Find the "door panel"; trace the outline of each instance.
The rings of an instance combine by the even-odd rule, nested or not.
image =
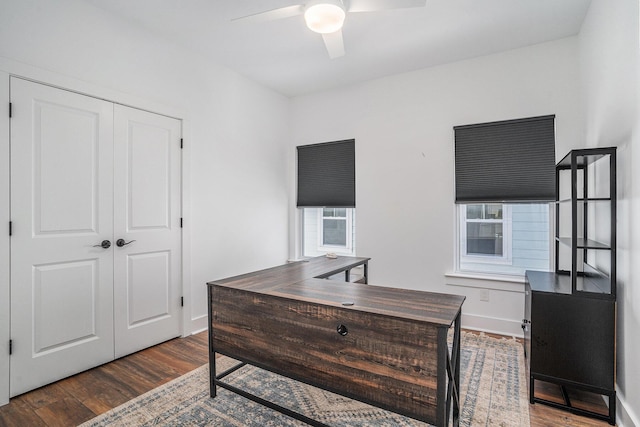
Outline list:
[[[113,235],[113,104],[104,101],[11,77],[11,98],[14,112],[11,123],[11,205],[13,228],[11,243],[11,330],[13,345],[10,374],[10,392],[13,396],[113,359],[113,248],[94,247],[104,240],[111,240]]]
[[[57,263],[45,265],[34,266],[33,294],[34,310],[34,354],[38,355],[56,350],[66,346],[77,345],[84,341],[91,341],[97,337],[94,320],[96,316],[95,297],[98,283],[97,264],[95,260]],[[75,305],[72,309],[62,311],[59,307],[65,307],[68,301],[74,301]]]
[[[34,122],[33,159],[36,164],[34,171],[34,193],[35,235],[55,233],[95,232],[98,200],[94,198],[98,170],[96,160],[99,147],[98,132],[100,116],[97,112],[89,112],[81,108],[73,108],[69,106],[34,100],[33,105]]]
[[[161,320],[171,315],[170,304],[171,289],[169,277],[170,269],[170,251],[131,255],[127,257],[128,266],[127,273],[127,282],[136,285],[128,287],[129,325],[134,327],[147,322]]]
[[[171,130],[157,125],[133,121],[129,121],[128,146],[128,193],[127,226],[129,231],[136,231],[156,229],[170,230],[170,214],[172,213],[170,180],[172,167],[171,156],[177,154],[170,151],[171,145],[176,143],[175,138],[180,135],[172,135]],[[165,117],[155,116],[156,120]]]
[[[180,144],[181,124],[178,120],[122,106],[115,105],[115,134],[116,138],[114,179],[115,185],[115,205],[114,239],[124,239],[129,244],[114,248],[115,345],[117,358],[157,343],[180,335],[181,318],[180,307],[181,286],[180,169]]]

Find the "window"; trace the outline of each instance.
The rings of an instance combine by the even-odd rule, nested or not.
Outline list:
[[[466,125],[454,127],[455,161],[455,199],[458,211],[456,270],[466,272],[496,273],[522,276],[527,269],[550,271],[550,231],[549,208],[547,202],[555,201],[555,115],[544,116]]]
[[[319,227],[319,231],[318,235],[321,236],[321,248],[349,248],[350,245],[349,236],[347,232],[351,221],[346,208],[324,208],[317,211],[323,217],[318,221]]]
[[[509,247],[511,226],[510,209],[504,204],[469,204],[461,206],[461,226],[460,230],[461,240],[461,255],[477,262],[510,262],[510,251]]]
[[[310,257],[323,255],[329,252],[345,255],[355,255],[355,209],[347,208],[305,208],[303,211],[303,255]]]
[[[522,204],[474,203],[458,205],[459,224],[458,261],[458,270],[464,272],[474,272],[517,275],[522,275],[526,269],[539,270],[549,270],[550,246],[549,209],[547,204]]]

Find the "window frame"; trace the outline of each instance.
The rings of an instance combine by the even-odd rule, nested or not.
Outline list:
[[[317,208],[317,243],[318,241],[317,250],[321,252],[344,252],[353,253],[353,231],[352,227],[353,213],[353,208]],[[324,209],[345,209],[346,217],[327,217],[325,218],[342,220],[343,218],[346,222],[345,227],[345,239],[346,245],[325,245],[324,243]]]
[[[465,263],[489,264],[502,265],[512,265],[512,215],[511,206],[504,203],[471,203],[458,204],[457,226],[458,232],[457,271],[471,271],[469,270],[464,270],[460,267]],[[501,223],[503,226],[502,241],[503,239],[503,256],[489,255],[480,255],[476,254],[469,255],[467,252],[467,225],[469,222],[476,223]],[[466,213],[468,205],[477,205],[502,204],[502,219],[467,219]]]

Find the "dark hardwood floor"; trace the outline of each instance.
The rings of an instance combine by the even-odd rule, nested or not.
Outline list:
[[[175,339],[141,351],[101,366],[13,398],[8,405],[0,407],[0,427],[75,426],[152,389],[184,374],[206,363],[208,359],[207,333],[203,332],[186,338]]]
[[[11,399],[8,405],[0,407],[0,427],[75,426],[154,388],[182,375],[206,363],[208,358],[207,339],[206,331],[186,338],[175,339],[131,355]],[[608,426],[608,423],[575,415],[539,404],[529,406],[532,427],[549,427]],[[598,411],[607,411],[604,403],[596,398],[575,396],[576,403]],[[548,398],[560,399],[560,391],[552,387],[541,387],[540,392],[545,394]]]

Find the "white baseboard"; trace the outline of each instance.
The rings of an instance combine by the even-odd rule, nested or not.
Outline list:
[[[201,332],[208,329],[208,324],[207,326],[208,321],[208,317],[207,315],[203,315],[195,318],[192,318],[190,327],[187,333],[192,335],[193,334]]]
[[[617,426],[622,427],[640,427],[640,420],[628,404],[623,394],[618,391],[616,394],[617,401],[616,404],[616,422]]]
[[[523,336],[523,332],[520,321],[515,321],[511,319],[506,319],[477,315],[463,313],[461,326],[466,329],[474,330],[522,338]]]

